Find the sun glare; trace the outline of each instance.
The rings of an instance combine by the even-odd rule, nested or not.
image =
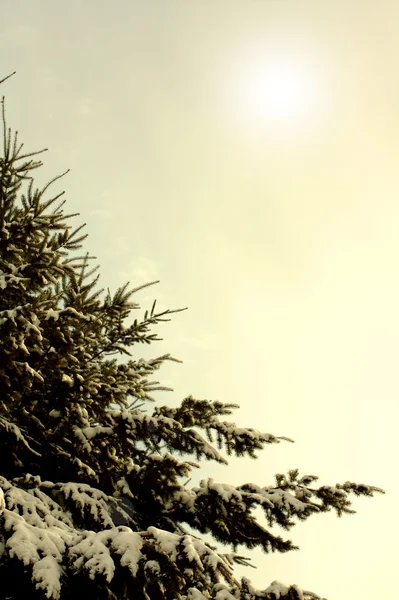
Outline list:
[[[280,131],[287,129],[293,130],[307,126],[314,122],[320,107],[320,82],[318,78],[317,68],[309,61],[286,53],[282,55],[277,52],[271,52],[267,54],[242,57],[229,70],[227,85],[224,93],[228,93],[229,112],[233,113],[235,119],[253,128],[260,128],[264,125],[276,128]]]
[[[247,109],[252,112],[258,117],[263,117],[274,120],[280,120],[305,117],[310,110],[313,98],[313,89],[308,75],[295,64],[273,64],[265,67],[261,65],[250,69],[244,85],[242,101],[247,105]]]

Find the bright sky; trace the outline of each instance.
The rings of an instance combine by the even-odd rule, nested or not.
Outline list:
[[[300,552],[269,556],[252,552],[256,569],[237,569],[262,589],[275,579],[316,591],[331,600],[394,600],[398,529],[394,519],[398,490],[394,459],[398,456],[397,419],[399,336],[399,170],[399,36],[399,3],[395,0],[368,2],[361,0],[199,0],[29,1],[3,0],[1,77],[16,69],[18,74],[1,87],[6,96],[9,122],[29,149],[50,148],[38,180],[40,184],[69,167],[71,172],[64,181],[70,212],[79,211],[90,235],[87,246],[102,266],[102,284],[115,288],[130,279],[134,285],[160,278],[161,283],[135,298],[148,309],[154,296],[166,308],[190,307],[159,329],[166,341],[150,348],[153,356],[169,351],[185,363],[163,367],[159,380],[174,387],[175,393],[159,395],[160,401],[176,404],[186,395],[239,403],[242,407],[233,418],[240,425],[294,438],[297,443],[267,447],[257,461],[232,459],[230,467],[206,467],[199,476],[236,484],[252,481],[262,485],[273,484],[273,474],[298,467],[302,473],[319,474],[324,485],[350,480],[384,487],[388,494],[354,502],[359,514],[341,518],[319,515],[293,529],[290,536],[301,548]]]

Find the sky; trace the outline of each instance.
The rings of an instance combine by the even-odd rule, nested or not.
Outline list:
[[[176,405],[187,395],[240,404],[232,419],[239,425],[295,439],[295,445],[285,442],[265,448],[257,460],[232,458],[228,467],[207,463],[193,481],[206,477],[237,485],[251,481],[262,486],[273,485],[275,473],[297,467],[302,474],[318,474],[322,485],[354,480],[386,489],[386,495],[354,500],[355,516],[316,515],[286,534],[301,550],[271,557],[256,551],[248,553],[257,569],[237,568],[237,576],[247,575],[260,590],[276,580],[300,585],[332,600],[394,600],[399,527],[394,517],[399,489],[393,457],[398,456],[399,252],[399,103],[399,4],[394,0],[194,0],[34,1],[3,0],[3,19],[0,25],[1,78],[14,70],[18,73],[2,85],[9,123],[29,150],[49,148],[36,180],[39,186],[69,168],[70,172],[54,189],[65,189],[69,212],[80,212],[75,224],[88,223],[86,247],[101,266],[101,284],[114,290],[129,280],[133,286],[160,279],[159,283],[137,294],[135,300],[148,309],[156,297],[160,308],[189,308],[156,329],[164,339],[136,357],[170,353],[184,364],[168,363],[158,372],[160,381],[175,391],[158,393],[158,403]]]

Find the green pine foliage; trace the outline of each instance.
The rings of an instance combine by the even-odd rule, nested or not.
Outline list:
[[[74,229],[69,223],[74,215],[64,213],[63,193],[48,197],[49,187],[60,178],[53,178],[42,190],[35,189],[32,174],[41,164],[37,152],[26,152],[6,124],[3,98],[3,148],[0,167],[0,600],[44,599],[63,600],[85,596],[94,600],[252,600],[259,596],[268,599],[308,600],[319,597],[294,586],[273,582],[261,591],[254,589],[249,580],[234,578],[234,564],[249,564],[236,552],[239,545],[249,549],[261,547],[265,553],[295,550],[291,541],[276,533],[277,526],[287,531],[299,520],[305,520],[313,514],[333,510],[339,515],[352,512],[349,494],[372,496],[379,488],[351,483],[317,487],[315,476],[300,476],[297,470],[277,476],[274,484],[262,487],[249,483],[236,487],[206,479],[192,489],[184,482],[201,459],[227,463],[225,455],[253,456],[267,444],[288,440],[223,420],[237,406],[186,397],[177,408],[156,405],[150,416],[142,407],[153,400],[153,391],[167,389],[151,378],[164,362],[178,360],[167,354],[150,360],[137,359],[132,347],[158,340],[153,327],[181,309],[156,312],[156,302],[141,318],[127,320],[139,306],[131,298],[141,288],[129,289],[127,284],[113,294],[97,289],[97,267],[90,268],[91,256],[77,252],[86,238],[81,225]],[[228,554],[203,541],[199,534],[208,534],[232,550]],[[251,511],[261,506],[269,528],[258,523]],[[118,363],[121,353],[133,358]],[[199,536],[188,533],[187,526]]]

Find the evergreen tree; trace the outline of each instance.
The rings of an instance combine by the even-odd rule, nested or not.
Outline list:
[[[286,530],[317,512],[353,513],[349,494],[372,496],[377,487],[352,483],[316,487],[317,476],[300,476],[296,469],[276,476],[275,484],[262,487],[249,483],[236,487],[205,479],[191,489],[185,480],[201,458],[227,464],[223,453],[254,457],[267,444],[288,440],[223,420],[237,405],[186,397],[177,408],[157,405],[150,416],[142,407],[156,390],[169,389],[150,379],[163,362],[178,360],[167,354],[150,360],[132,358],[123,363],[113,356],[121,353],[132,357],[130,350],[135,344],[149,344],[158,339],[151,329],[177,310],[156,311],[156,302],[142,319],[126,320],[138,307],[131,296],[144,286],[129,290],[126,284],[113,294],[97,289],[97,267],[91,268],[89,255],[75,256],[86,236],[80,226],[73,230],[68,220],[77,215],[64,214],[62,193],[46,199],[47,190],[57,177],[40,190],[33,187],[32,171],[42,165],[37,152],[25,153],[17,138],[6,125],[3,99],[3,154],[0,163],[0,600],[89,598],[95,600],[208,600],[297,599],[319,598],[313,593],[275,582],[262,591],[255,590],[247,578],[234,578],[234,563],[249,564],[237,552],[238,546],[261,547],[265,553],[295,550],[292,542],[271,531],[276,525]],[[187,531],[187,527],[200,534],[210,533],[216,541],[232,549],[227,554]],[[251,510],[262,506],[269,528],[259,525]]]

